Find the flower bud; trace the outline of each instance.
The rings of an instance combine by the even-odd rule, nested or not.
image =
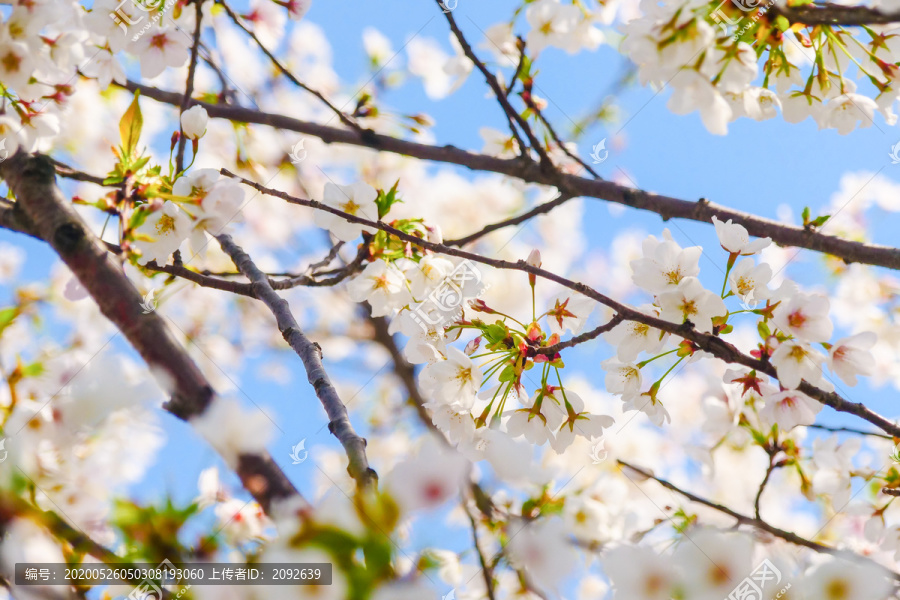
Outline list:
[[[197,140],[205,135],[208,122],[208,115],[206,110],[200,105],[196,105],[181,114],[181,121],[182,129],[186,137],[192,140]]]
[[[426,225],[426,229],[427,233],[426,240],[429,242],[436,244],[442,244],[443,242],[442,231],[439,225]]]
[[[537,249],[533,249],[526,260],[526,264],[533,267],[538,268],[541,266],[541,252]],[[536,276],[530,272],[528,276],[530,286],[533,288],[536,282]]]

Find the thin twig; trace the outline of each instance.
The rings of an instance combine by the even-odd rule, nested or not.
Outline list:
[[[552,356],[563,350],[594,339],[600,335],[613,329],[624,320],[623,316],[617,313],[606,323],[586,332],[567,340],[554,345],[535,349],[536,354],[548,355]]]
[[[806,539],[792,532],[777,528],[762,520],[741,514],[723,505],[711,501],[684,490],[664,479],[657,477],[648,471],[621,460],[616,460],[619,464],[633,471],[646,478],[652,479],[664,487],[677,493],[691,501],[705,506],[732,517],[740,524],[754,527],[790,543],[808,548],[814,551],[855,561],[865,561],[877,566],[896,580],[900,580],[900,574],[895,572],[865,556],[839,549]]]
[[[494,94],[509,122],[510,128],[519,145],[522,156],[527,156],[527,147],[516,129],[516,123],[528,139],[531,147],[538,154],[541,164],[544,168],[554,168],[550,158],[540,141],[535,135],[526,120],[513,108],[497,78],[475,54],[471,46],[458,26],[451,11],[445,11],[440,0],[436,0],[438,7],[443,13],[464,54],[480,71]]]
[[[203,0],[193,0],[195,8],[195,16],[196,22],[192,40],[190,61],[183,98],[180,106],[179,119],[179,128],[181,125],[180,118],[189,107],[194,88],[194,82],[200,47],[199,41],[202,30],[202,6]],[[183,170],[184,156],[186,145],[186,137],[181,127],[181,134],[179,138],[176,159],[176,173],[181,173]]]
[[[359,124],[352,120],[337,107],[333,104],[321,93],[305,84],[292,74],[259,39],[254,33],[243,24],[237,14],[222,0],[215,0],[216,3],[223,7],[226,12],[233,22],[249,36],[269,59],[270,61],[290,82],[313,95],[323,103],[347,126],[359,132],[364,131]]]
[[[341,443],[349,459],[348,472],[361,490],[373,488],[377,485],[377,473],[369,467],[365,451],[366,441],[356,433],[349,419],[348,411],[330,380],[322,363],[320,347],[306,337],[293,315],[289,303],[275,292],[264,273],[255,265],[249,256],[225,233],[216,236],[222,248],[238,268],[252,283],[256,297],[266,305],[273,314],[284,339],[298,355],[303,363],[309,381],[329,418],[329,430]]]

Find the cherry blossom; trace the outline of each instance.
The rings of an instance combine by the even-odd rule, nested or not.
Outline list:
[[[581,294],[563,292],[551,299],[547,313],[548,325],[551,332],[561,335],[568,331],[575,335],[580,334],[596,305],[595,301]]]
[[[524,569],[541,587],[553,589],[564,576],[572,569],[575,558],[574,550],[566,538],[562,522],[557,519],[543,519],[525,525],[510,533],[511,537],[507,545],[510,561],[517,566]]]
[[[136,231],[138,237],[133,245],[140,253],[139,263],[144,264],[151,261],[155,261],[159,264],[166,264],[168,259],[188,236],[191,230],[191,218],[173,202],[166,201],[158,208],[152,211],[143,223]]]
[[[627,363],[634,362],[641,353],[654,354],[661,350],[667,338],[667,334],[645,324],[634,321],[624,321],[605,334],[604,339],[616,348],[617,357],[620,362]],[[658,316],[656,307],[644,305],[637,310],[652,316]]]
[[[716,233],[723,249],[732,254],[745,256],[756,254],[771,244],[771,238],[763,238],[755,240],[751,242],[747,230],[742,225],[732,223],[731,219],[724,223],[713,215],[712,220],[715,227]]]
[[[613,359],[608,359],[600,365],[606,371],[605,382],[606,388],[610,393],[622,395],[624,401],[636,396],[640,393],[641,385],[641,371],[634,363],[623,363]]]
[[[831,336],[833,329],[833,325],[829,317],[830,304],[827,297],[820,295],[795,294],[780,303],[774,314],[773,320],[776,326],[787,334],[809,342],[826,342]]]
[[[843,338],[834,343],[829,350],[827,360],[829,368],[847,384],[853,386],[857,385],[857,375],[869,376],[874,373],[874,359],[870,350],[876,344],[877,336],[872,332],[862,332],[851,336]]]
[[[728,282],[732,292],[746,302],[754,304],[760,300],[764,300],[770,296],[770,291],[766,285],[772,280],[772,269],[767,263],[755,264],[752,258],[745,258],[738,262],[729,274]]]
[[[616,600],[624,600],[632,598],[640,598],[648,600],[669,600],[680,583],[680,578],[671,559],[658,554],[648,547],[622,545],[610,550],[603,558],[604,567],[611,579]]]
[[[794,390],[787,390],[764,397],[765,404],[760,411],[760,416],[770,424],[777,424],[781,429],[788,431],[799,425],[809,425],[815,422],[815,416],[822,410],[822,405],[801,392]]]
[[[163,73],[167,67],[182,67],[189,58],[189,38],[182,32],[170,27],[161,27],[147,33],[136,42],[135,53],[140,56],[141,74],[145,77],[155,77]]]
[[[723,301],[720,296],[704,288],[698,279],[689,276],[680,282],[676,288],[663,292],[657,297],[661,311],[661,319],[677,322],[690,321],[699,331],[708,332],[712,330],[712,318],[727,315],[727,310]]]
[[[420,376],[421,385],[432,397],[436,402],[449,404],[468,409],[472,407],[477,393],[481,384],[482,374],[469,357],[455,347],[447,348],[446,359],[426,366]]]
[[[348,295],[357,302],[367,301],[371,305],[373,316],[383,316],[389,314],[397,307],[406,303],[409,299],[406,279],[397,267],[383,261],[377,261],[369,264],[363,271],[347,285]]]
[[[375,202],[378,193],[373,187],[361,182],[345,186],[329,182],[325,184],[322,204],[349,214],[373,221],[378,221],[378,211]],[[345,242],[354,241],[363,231],[371,232],[371,228],[347,221],[340,217],[329,212],[317,210],[314,214],[314,221],[317,226],[330,231],[338,239]]]
[[[850,439],[840,444],[836,435],[823,439],[817,439],[813,441],[813,462],[816,468],[812,483],[815,492],[830,495],[834,506],[839,509],[846,505],[850,498],[851,488],[851,473],[854,469],[852,460],[860,452],[861,444],[860,439]]]
[[[635,284],[652,293],[659,293],[671,288],[678,286],[681,281],[687,277],[694,277],[699,274],[699,259],[703,250],[699,247],[693,247],[682,249],[672,238],[668,230],[664,230],[662,240],[651,235],[646,238],[642,245],[644,257],[631,262],[633,273],[632,278]]]
[[[812,598],[827,598],[837,600],[851,600],[857,598],[883,598],[888,595],[892,587],[891,583],[884,575],[883,571],[876,565],[872,563],[854,562],[838,559],[832,559],[823,562],[814,568],[798,585]]]
[[[386,487],[405,510],[410,511],[433,509],[441,505],[459,493],[469,467],[468,461],[458,453],[442,449],[435,441],[429,439],[424,443],[419,452],[396,465],[386,478]]]
[[[824,355],[812,349],[812,347],[805,343],[788,340],[779,345],[771,355],[771,361],[777,371],[779,380],[784,387],[791,389],[795,389],[799,386],[802,379],[814,384],[821,384],[823,376],[822,366],[826,359]]]
[[[200,105],[195,105],[183,113],[181,117],[182,128],[186,137],[192,140],[198,139],[204,136],[206,132],[208,121],[208,115],[206,110]]]
[[[855,129],[858,123],[861,128],[869,127],[873,124],[874,113],[878,107],[873,99],[854,93],[847,93],[833,99],[824,105],[822,109],[814,115],[817,119],[820,128],[832,128],[837,129],[839,134],[846,135]]]

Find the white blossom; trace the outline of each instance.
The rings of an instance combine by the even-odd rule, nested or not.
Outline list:
[[[199,105],[195,105],[181,114],[181,125],[185,135],[188,139],[195,140],[203,137],[206,133],[208,121],[208,115],[206,109]]]
[[[368,265],[359,275],[349,282],[347,289],[349,296],[356,302],[368,301],[372,308],[372,315],[377,317],[390,314],[394,309],[404,305],[410,300],[405,278],[398,268],[394,265],[381,260],[376,260]]]
[[[718,238],[723,249],[732,254],[743,255],[750,255],[755,254],[767,247],[771,244],[771,238],[761,238],[751,242],[747,230],[742,225],[732,223],[731,219],[724,223],[715,216],[712,219]]]
[[[834,343],[828,352],[828,367],[848,385],[856,386],[858,375],[868,376],[874,373],[874,359],[871,350],[877,340],[876,334],[872,332],[863,332],[843,338]]]
[[[675,289],[671,289],[660,294],[658,298],[662,319],[678,323],[685,321],[693,323],[697,330],[703,332],[710,332],[712,328],[712,317],[726,316],[727,312],[724,302],[719,295],[704,288],[698,279],[690,276],[681,281]]]
[[[833,325],[829,317],[830,304],[828,298],[819,294],[809,295],[800,293],[792,295],[781,302],[774,312],[773,321],[777,327],[785,333],[809,342],[825,342],[830,338],[833,331]]]
[[[482,381],[482,373],[469,357],[455,347],[448,347],[445,360],[439,361],[428,365],[423,369],[419,379],[424,391],[438,403],[450,404],[469,410],[473,405]]]
[[[377,191],[367,184],[360,182],[345,186],[329,182],[325,184],[322,204],[341,211],[345,213],[372,221],[378,221],[378,210],[375,201],[377,197]],[[358,238],[363,231],[370,232],[374,231],[369,227],[348,221],[339,216],[323,210],[316,210],[314,214],[314,221],[317,226],[330,231],[338,240],[349,242]]]
[[[777,424],[783,431],[788,431],[799,425],[810,425],[814,423],[816,415],[821,411],[823,405],[815,400],[796,390],[788,390],[765,396],[765,404],[760,411],[760,416],[770,424]]]
[[[644,257],[630,262],[633,272],[632,279],[636,285],[652,293],[658,293],[677,286],[684,278],[697,276],[699,272],[699,259],[703,250],[698,246],[682,249],[672,238],[668,230],[664,230],[662,240],[658,239],[652,235],[645,239],[642,245]]]
[[[463,456],[451,450],[443,449],[434,439],[428,438],[417,453],[411,455],[396,465],[386,478],[386,487],[395,499],[405,511],[436,508],[458,494],[468,471],[469,463]]]
[[[167,264],[168,259],[188,236],[191,231],[191,218],[173,202],[165,201],[160,208],[153,210],[142,224],[135,231],[136,239],[131,245],[141,254],[137,261],[141,264],[146,264],[152,260],[161,265]]]

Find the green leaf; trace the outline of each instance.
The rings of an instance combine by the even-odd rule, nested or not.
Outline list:
[[[19,313],[19,309],[16,307],[7,307],[9,308],[0,309],[0,335],[15,319]]]
[[[42,374],[45,370],[43,364],[39,362],[35,362],[22,368],[21,373],[23,377],[34,377]]]
[[[810,213],[810,209],[807,205],[803,210],[801,214],[804,226],[808,224],[809,223]]]
[[[134,156],[140,137],[143,123],[142,116],[138,102],[139,92],[135,92],[134,99],[120,121],[119,128],[123,148],[128,156]]]
[[[397,195],[397,190],[399,183],[399,178],[388,192],[380,190],[375,201],[378,208],[378,217],[380,221],[389,211],[392,205],[398,202],[402,202]]]
[[[810,222],[811,226],[820,227],[826,223],[830,217],[830,215],[822,215]]]

